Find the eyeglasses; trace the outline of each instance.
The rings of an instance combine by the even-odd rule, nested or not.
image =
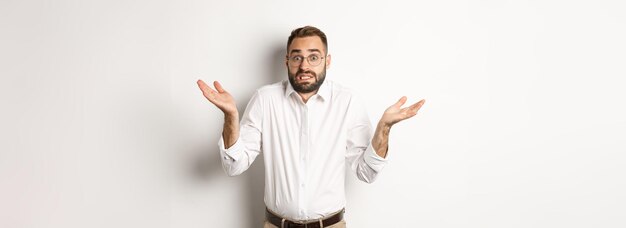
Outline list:
[[[325,57],[313,54],[306,57],[308,63],[312,66],[318,66],[322,61]],[[299,55],[295,55],[297,56],[288,57],[288,64],[291,66],[300,66],[305,58],[305,57]]]

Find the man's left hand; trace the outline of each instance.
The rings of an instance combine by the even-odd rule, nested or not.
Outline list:
[[[401,121],[412,117],[416,115],[418,111],[426,101],[423,99],[416,103],[410,106],[402,108],[402,106],[407,102],[407,97],[403,96],[400,100],[385,110],[385,111],[380,121],[382,123],[389,127]]]

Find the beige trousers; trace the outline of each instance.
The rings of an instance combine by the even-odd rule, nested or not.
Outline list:
[[[343,220],[331,226],[325,226],[325,228],[346,228],[346,224],[345,220]],[[266,228],[281,228],[276,226],[275,226],[267,221],[265,221],[263,227]]]

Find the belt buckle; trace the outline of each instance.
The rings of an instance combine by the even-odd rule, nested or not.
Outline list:
[[[292,225],[293,224],[297,227],[299,227],[308,228],[308,224],[304,222],[300,222],[292,221]]]
[[[290,221],[289,225],[285,227],[289,227],[289,228],[293,227],[302,228],[308,228],[308,224],[304,222]]]
[[[308,228],[308,224],[312,224],[311,223],[301,222],[291,221],[291,223],[286,227],[291,227],[292,224],[296,226],[297,227],[301,227]],[[319,224],[319,227],[322,228],[324,227],[323,222],[323,218],[319,218],[318,220]]]

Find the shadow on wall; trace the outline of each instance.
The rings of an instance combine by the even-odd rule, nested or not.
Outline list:
[[[241,206],[248,209],[248,227],[262,227],[264,220],[265,211],[264,194],[264,183],[265,183],[263,154],[260,154],[249,169],[239,176],[233,178],[242,178],[246,180],[246,191],[244,196],[246,204]],[[206,180],[215,175],[226,175],[222,169],[219,152],[216,144],[215,146],[208,149],[204,149],[201,151],[211,151],[207,153],[201,153],[201,156],[194,158],[191,167],[191,172],[194,179]],[[286,68],[284,60],[285,56],[285,44],[276,42],[268,51],[268,65],[265,79],[257,88],[280,81],[285,80],[287,75]],[[254,91],[247,91],[245,98],[237,98],[237,105],[241,115],[242,115]],[[218,142],[221,131],[214,134],[211,138],[212,142]]]

